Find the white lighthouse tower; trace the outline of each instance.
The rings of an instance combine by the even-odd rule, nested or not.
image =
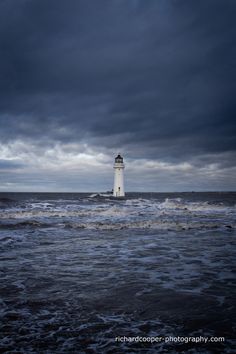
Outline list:
[[[113,196],[116,197],[123,197],[125,196],[124,187],[124,167],[123,158],[119,153],[115,159],[114,168],[114,181]]]

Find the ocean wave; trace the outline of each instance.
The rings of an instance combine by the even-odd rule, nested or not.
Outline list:
[[[91,216],[97,214],[103,214],[108,216],[117,215],[125,215],[134,214],[141,211],[146,212],[144,213],[163,211],[173,213],[181,211],[213,212],[221,213],[236,212],[236,206],[226,206],[221,203],[197,202],[191,202],[185,201],[180,198],[172,199],[167,198],[163,201],[154,201],[142,199],[136,199],[128,200],[118,203],[111,201],[103,201],[95,204],[93,203],[83,206],[74,203],[70,204],[67,203],[56,205],[47,202],[43,203],[31,203],[23,207],[11,208],[6,211],[0,213],[0,219],[13,218],[28,218],[36,216],[37,217],[61,217],[68,216],[66,217],[83,216]]]
[[[59,210],[16,210],[7,212],[3,213],[0,213],[0,219],[29,219],[33,217],[35,218],[38,217],[48,218],[59,217],[57,218],[64,217],[69,217],[84,216],[88,216],[93,212],[91,211],[71,211],[63,210],[65,211]]]
[[[68,201],[57,203],[46,201],[25,203],[23,207],[14,207],[0,212],[0,229],[33,228],[55,227],[62,228],[109,230],[136,229],[182,230],[199,229],[197,230],[222,228],[230,230],[235,228],[235,206],[227,206],[220,203],[211,203],[207,201],[187,201],[180,198],[167,198],[163,201],[140,198],[123,200],[118,202],[101,200],[95,203],[88,202],[84,204],[74,200],[70,204]]]
[[[188,201],[181,198],[167,198],[163,201],[156,200],[152,200],[139,198],[137,199],[127,200],[125,204],[128,206],[130,206],[142,208],[142,207],[147,208],[147,207],[170,211],[179,210],[202,211],[224,211],[231,210],[236,211],[236,205],[230,207],[220,202],[198,201],[199,202]]]
[[[217,229],[222,228],[229,231],[236,228],[236,224],[234,223],[229,224],[216,222],[195,221],[183,222],[179,221],[161,220],[131,221],[121,222],[104,221],[84,222],[69,221],[59,222],[42,222],[35,220],[25,220],[27,221],[15,222],[6,222],[0,224],[0,230],[32,228],[49,228],[53,227],[62,228],[81,229],[96,230],[104,230],[110,231],[115,230],[134,229],[173,230],[177,231],[182,230],[202,230]]]
[[[223,225],[219,223],[210,222],[206,223],[202,222],[194,222],[190,223],[182,222],[158,221],[141,221],[137,222],[116,223],[104,222],[94,222],[86,223],[66,222],[62,224],[66,228],[80,229],[99,230],[108,230],[106,231],[129,229],[146,229],[169,230],[176,230],[174,231],[183,230],[191,230],[216,229],[223,228],[228,230],[235,229],[235,224],[228,225]]]
[[[37,228],[46,227],[50,226],[50,224],[45,223],[37,221],[38,220],[28,220],[26,221],[17,222],[9,223],[10,222],[4,223],[0,223],[0,229],[15,229],[22,228],[33,227]]]

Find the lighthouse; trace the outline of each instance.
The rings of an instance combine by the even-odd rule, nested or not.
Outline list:
[[[119,153],[115,159],[114,168],[114,181],[113,196],[116,197],[123,197],[125,196],[124,187],[124,167],[123,158]]]

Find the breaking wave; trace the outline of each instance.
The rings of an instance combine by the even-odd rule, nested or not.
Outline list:
[[[191,229],[213,229],[222,227],[229,230],[235,228],[235,215],[236,210],[234,205],[228,206],[221,203],[211,203],[207,201],[199,202],[189,202],[179,198],[167,198],[163,201],[154,200],[139,198],[120,201],[108,200],[99,200],[95,203],[87,199],[83,204],[74,200],[71,202],[67,201],[47,202],[49,201],[24,203],[23,206],[11,206],[6,210],[0,212],[0,229],[33,228],[55,227],[62,228],[111,230],[132,229],[188,230]]]

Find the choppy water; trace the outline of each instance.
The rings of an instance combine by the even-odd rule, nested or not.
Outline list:
[[[34,194],[0,193],[0,275],[1,279],[0,290],[0,352],[13,353],[180,353],[233,353],[235,349],[235,279],[236,193],[129,194],[125,200],[111,200],[107,197],[99,198],[84,194]],[[225,336],[225,342],[202,344],[166,343],[152,344],[116,343],[115,336]]]

